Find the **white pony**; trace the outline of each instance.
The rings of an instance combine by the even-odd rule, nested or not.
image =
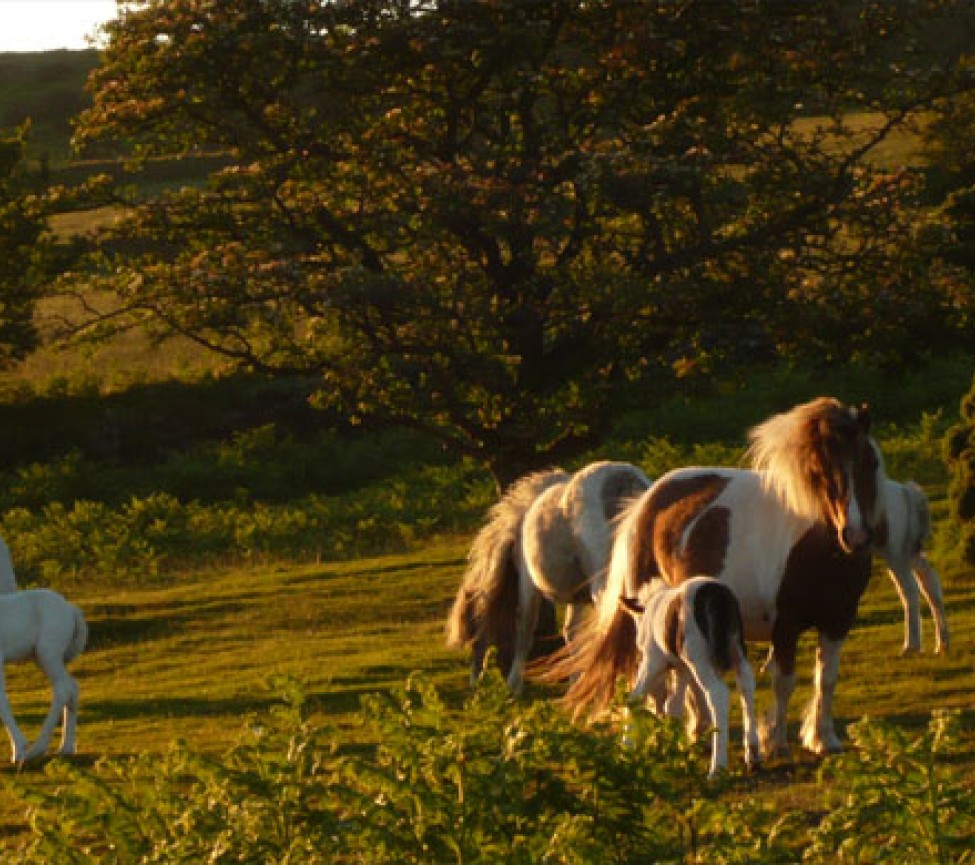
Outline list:
[[[17,585],[11,556],[8,547],[2,538],[0,538],[0,594],[6,594],[17,590]]]
[[[67,671],[65,665],[79,655],[85,647],[88,631],[85,617],[79,608],[69,603],[58,593],[45,589],[31,589],[0,595],[0,717],[7,729],[11,742],[13,762],[20,764],[45,753],[59,718],[63,716],[63,731],[60,753],[69,755],[75,752],[79,688],[77,682]],[[52,703],[37,740],[31,746],[14,719],[6,693],[3,665],[33,659],[47,676],[52,686]]]
[[[622,598],[621,602],[635,619],[637,628],[636,644],[641,657],[631,694],[632,699],[650,698],[657,714],[680,714],[680,708],[667,704],[668,673],[673,670],[682,682],[694,691],[699,705],[706,708],[708,725],[712,733],[712,751],[709,775],[714,776],[728,766],[729,714],[730,694],[721,675],[734,670],[742,705],[745,760],[750,770],[760,765],[760,748],[754,706],[755,676],[746,654],[739,603],[733,592],[726,586],[710,577],[695,577],[673,588],[660,579],[655,579],[640,588],[638,599]]]
[[[930,533],[931,523],[927,499],[922,489],[914,482],[900,483],[887,478],[884,488],[884,518],[878,524],[874,540],[874,549],[885,561],[890,576],[895,583],[904,611],[904,637],[903,654],[914,653],[921,650],[921,633],[919,599],[919,588],[927,603],[935,623],[935,652],[939,654],[949,648],[949,635],[940,580],[937,572],[924,553],[923,546]]]
[[[568,605],[562,633],[570,640],[579,625],[581,613],[601,591],[612,544],[614,521],[627,502],[650,487],[650,481],[640,469],[630,463],[603,461],[589,465],[572,475],[556,469],[527,475],[515,482],[489,512],[488,519],[472,543],[467,568],[447,622],[447,646],[458,649],[472,647],[471,681],[477,680],[488,647],[498,647],[499,662],[513,693],[522,687],[524,666],[531,651],[541,598]]]

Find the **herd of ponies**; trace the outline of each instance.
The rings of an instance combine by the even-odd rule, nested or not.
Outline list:
[[[520,692],[526,674],[546,682],[568,683],[562,700],[575,716],[595,717],[610,708],[619,677],[626,676],[632,701],[648,699],[653,711],[679,717],[691,709],[690,727],[712,733],[711,775],[727,769],[730,692],[724,676],[733,673],[741,697],[745,763],[755,769],[765,754],[787,754],[786,711],[796,682],[795,665],[799,635],[811,629],[817,634],[812,700],[800,727],[801,746],[818,755],[842,749],[831,717],[841,649],[869,579],[873,553],[884,559],[904,609],[904,653],[921,650],[920,595],[926,600],[934,619],[937,653],[948,648],[949,637],[939,576],[923,552],[931,526],[927,498],[915,482],[899,483],[887,478],[882,455],[870,432],[870,409],[821,396],[768,419],[749,431],[748,468],[692,467],[676,469],[653,481],[631,463],[608,461],[594,463],[573,474],[557,470],[537,472],[516,481],[490,510],[470,549],[468,564],[447,622],[447,646],[472,651],[471,682],[480,675],[487,651],[493,648],[511,691]],[[770,645],[763,669],[771,673],[774,702],[760,748],[754,705],[755,676],[744,649],[746,640]],[[528,664],[542,601],[566,605],[563,648]]]
[[[812,701],[801,726],[800,744],[817,755],[840,749],[831,714],[841,650],[869,578],[873,553],[884,559],[902,601],[905,625],[904,652],[920,651],[920,595],[933,614],[938,653],[949,643],[940,579],[923,552],[931,524],[926,497],[917,484],[891,481],[870,430],[870,409],[823,396],[769,418],[749,432],[751,468],[695,467],[676,469],[653,481],[632,463],[596,462],[572,474],[557,470],[537,472],[515,482],[492,508],[472,543],[467,566],[447,623],[447,645],[472,651],[471,683],[480,675],[488,649],[494,649],[512,692],[520,692],[526,673],[546,682],[568,682],[562,701],[577,716],[593,717],[609,709],[620,676],[627,677],[632,700],[648,700],[655,711],[681,717],[688,706],[697,731],[712,733],[711,775],[727,769],[730,692],[724,677],[733,672],[741,698],[745,763],[757,768],[764,752],[787,752],[786,722],[799,636],[810,628],[818,634]],[[65,667],[85,649],[88,631],[83,611],[48,589],[18,590],[9,550],[0,538],[0,716],[9,734],[13,762],[21,764],[45,753],[59,721],[63,724],[60,754],[75,753],[79,687]],[[37,739],[31,745],[16,723],[5,691],[4,664],[33,659],[51,681],[52,702]],[[771,645],[763,670],[771,671],[774,702],[763,750],[760,746],[754,706],[755,676],[744,649],[747,640]],[[566,605],[562,648],[528,665],[542,600]]]

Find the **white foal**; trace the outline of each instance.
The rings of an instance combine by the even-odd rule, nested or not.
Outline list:
[[[923,547],[930,533],[931,524],[927,499],[922,489],[914,482],[900,483],[887,478],[884,490],[884,519],[878,525],[873,548],[884,560],[897,589],[904,611],[904,637],[903,654],[913,653],[921,650],[921,635],[919,593],[924,596],[935,623],[935,653],[941,653],[949,647],[949,636],[941,585],[938,573],[924,554]]]
[[[694,577],[675,587],[669,587],[659,578],[642,585],[637,599],[621,598],[621,604],[634,616],[637,626],[637,647],[641,657],[631,698],[650,697],[658,714],[674,710],[674,700],[668,701],[668,674],[672,669],[695,693],[699,705],[707,707],[712,735],[712,752],[709,777],[727,768],[728,753],[730,692],[721,675],[733,670],[741,697],[743,717],[743,738],[746,763],[751,770],[760,764],[759,742],[754,709],[755,677],[745,652],[739,603],[731,590],[711,577]]]
[[[60,753],[68,755],[75,753],[79,686],[64,666],[82,652],[86,644],[88,631],[85,617],[79,608],[69,603],[58,593],[44,589],[33,589],[0,595],[0,716],[10,736],[13,762],[20,763],[44,754],[59,719],[64,718]],[[50,680],[52,688],[52,703],[37,740],[31,746],[14,719],[6,692],[4,664],[34,660]]]

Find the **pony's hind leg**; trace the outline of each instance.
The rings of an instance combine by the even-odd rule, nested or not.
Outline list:
[[[71,706],[77,706],[79,689],[76,681],[66,670],[63,659],[64,645],[54,641],[56,648],[46,645],[37,645],[35,659],[51,683],[52,693],[51,705],[38,737],[23,758],[27,760],[40,756],[46,752],[56,726]],[[73,748],[74,730],[65,730],[66,744]]]
[[[892,580],[902,605],[904,617],[904,640],[902,650],[903,655],[915,654],[921,650],[920,598],[918,583],[907,562],[898,554],[889,560],[888,573]]]
[[[62,722],[62,738],[59,753],[66,756],[73,755],[76,751],[76,736],[80,691],[76,680],[72,676],[67,676],[67,698],[64,704]]]
[[[22,763],[26,758],[26,753],[30,744],[20,729],[15,720],[6,694],[5,679],[2,659],[0,659],[0,718],[5,726],[9,736],[11,745],[11,760],[15,763]]]
[[[522,574],[519,580],[519,598],[516,615],[515,640],[512,656],[512,662],[507,681],[509,687],[513,694],[520,694],[523,684],[524,669],[531,651],[542,597],[535,587],[531,578]]]

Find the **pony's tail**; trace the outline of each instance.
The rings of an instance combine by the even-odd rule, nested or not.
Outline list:
[[[474,539],[468,558],[468,566],[447,620],[446,643],[448,648],[461,649],[474,646],[476,668],[488,646],[497,646],[499,666],[506,675],[513,660],[516,629],[519,576],[515,553],[523,518],[536,497],[550,485],[565,480],[565,473],[553,470],[530,475],[516,482],[490,511],[488,520]]]
[[[530,672],[533,678],[550,683],[570,680],[570,686],[560,700],[576,719],[581,716],[593,717],[610,706],[615,696],[617,682],[622,675],[629,682],[636,673],[638,657],[636,642],[636,626],[632,616],[620,606],[605,627],[600,627],[598,617],[593,616],[585,623],[571,642],[551,656],[532,665]]]
[[[694,601],[694,614],[699,628],[707,641],[712,663],[718,672],[725,673],[737,668],[744,654],[743,629],[739,604],[735,595],[727,586],[716,582],[708,582],[698,588]]]
[[[67,663],[78,657],[86,647],[88,638],[88,628],[85,616],[80,608],[73,606],[72,610],[74,617],[74,631],[72,639],[65,651],[64,661]]]

